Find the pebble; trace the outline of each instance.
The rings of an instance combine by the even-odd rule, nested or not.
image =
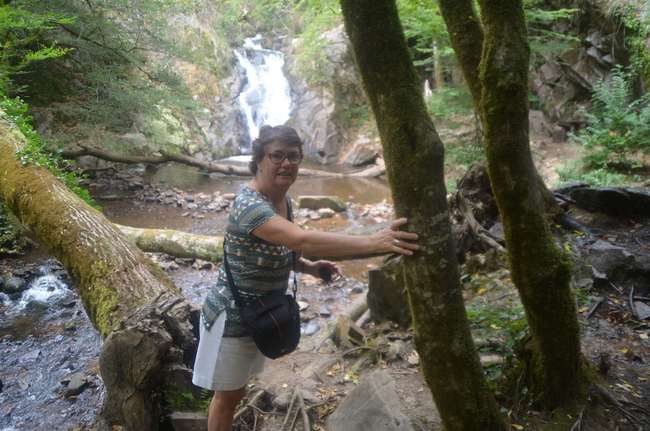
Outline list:
[[[316,333],[320,328],[318,325],[309,323],[305,328],[304,327],[303,333],[310,336]]]

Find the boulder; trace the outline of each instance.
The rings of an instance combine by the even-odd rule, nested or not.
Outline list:
[[[85,390],[89,383],[84,374],[82,373],[74,373],[70,378],[67,384],[67,388],[64,392],[64,397],[68,398],[76,396],[80,394]]]
[[[379,143],[373,143],[367,136],[359,136],[350,149],[342,158],[341,163],[354,166],[361,166],[370,164],[375,162],[380,155],[379,148]]]
[[[613,245],[604,241],[597,241],[591,248],[588,255],[585,260],[585,264],[590,265],[599,272],[604,274],[610,279],[619,273],[624,272],[634,264],[635,257],[624,249]]]
[[[25,280],[19,277],[9,276],[4,281],[2,287],[2,291],[9,295],[11,295],[23,292],[27,287]]]
[[[643,191],[620,187],[596,187],[594,188],[579,188],[570,192],[569,197],[576,201],[577,205],[590,211],[603,213],[616,216],[650,216],[650,193]]]
[[[392,377],[385,370],[378,370],[371,374],[358,385],[340,404],[327,421],[328,429],[332,431],[410,431],[414,429],[408,417],[399,411],[401,403],[395,390],[396,384]]]
[[[207,413],[202,411],[190,412],[184,412],[176,411],[168,415],[168,419],[172,426],[172,429],[176,431],[203,431],[207,429]]]
[[[342,199],[336,196],[300,196],[298,199],[298,204],[301,209],[305,208],[313,210],[318,210],[322,208],[329,208],[337,212],[345,212],[347,209],[347,207]]]
[[[309,77],[302,73],[297,73],[298,59],[301,48],[300,40],[294,39],[292,46],[286,51],[286,66],[295,100],[292,117],[287,124],[295,129],[305,141],[304,150],[306,160],[322,164],[330,164],[339,160],[347,140],[346,134],[340,120],[340,112],[367,103],[354,62],[351,47],[343,25],[341,25],[321,35],[320,39],[325,41],[323,52],[327,60],[318,65],[322,73],[317,83],[309,82]]]
[[[371,316],[374,322],[378,324],[387,321],[392,321],[404,327],[409,327],[412,321],[408,297],[403,279],[403,258],[400,256],[389,260],[383,264],[369,271],[369,281],[367,301]]]

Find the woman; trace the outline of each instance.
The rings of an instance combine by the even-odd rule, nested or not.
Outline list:
[[[399,227],[407,223],[405,218],[393,222],[391,226],[371,236],[355,236],[306,230],[291,222],[291,201],[286,192],[297,178],[299,165],[302,160],[302,142],[294,129],[284,126],[273,127],[266,125],[260,129],[259,137],[252,143],[252,159],[249,166],[254,178],[236,199],[230,212],[224,242],[232,277],[245,305],[275,290],[286,290],[291,269],[317,277],[321,268],[326,268],[335,279],[342,276],[341,268],[333,262],[322,260],[310,261],[301,257],[302,253],[313,255],[341,255],[394,252],[410,255],[420,247],[408,241],[417,240],[417,234],[399,231]],[[202,309],[202,327],[193,380],[195,385],[216,391],[209,407],[208,431],[231,431],[234,411],[245,395],[249,375],[263,371],[265,360],[246,331],[233,300],[226,275],[222,269],[217,284],[209,292]]]

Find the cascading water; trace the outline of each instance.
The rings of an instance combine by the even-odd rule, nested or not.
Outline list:
[[[290,117],[292,106],[289,83],[283,72],[284,59],[281,52],[262,48],[260,43],[262,35],[258,35],[254,38],[246,38],[243,49],[235,50],[235,54],[246,77],[244,86],[238,98],[239,103],[246,120],[246,124],[251,140],[258,136],[259,128],[266,123],[273,126],[284,124]]]

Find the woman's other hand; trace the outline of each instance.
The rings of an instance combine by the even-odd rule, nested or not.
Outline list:
[[[400,218],[400,219],[393,221],[390,226],[372,235],[371,239],[375,245],[379,248],[379,252],[383,252],[387,251],[391,252],[395,252],[410,256],[413,255],[413,251],[419,250],[420,246],[411,242],[419,239],[417,234],[408,232],[400,231],[399,227],[408,223],[407,218]]]
[[[330,261],[324,260],[319,260],[313,262],[305,259],[304,273],[311,275],[317,278],[321,278],[320,272],[321,268],[325,268],[331,275],[331,279],[329,281],[335,280],[343,276],[341,268],[335,263]]]

